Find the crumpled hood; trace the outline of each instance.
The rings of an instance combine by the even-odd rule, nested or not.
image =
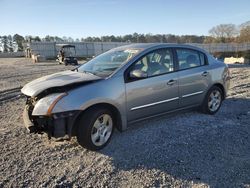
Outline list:
[[[24,86],[21,90],[22,93],[28,96],[34,97],[35,96],[36,96],[43,91],[50,88],[56,87],[60,87],[76,83],[81,83],[102,79],[99,77],[91,74],[73,71],[68,70],[70,71],[65,71],[46,76],[36,79],[30,82]]]

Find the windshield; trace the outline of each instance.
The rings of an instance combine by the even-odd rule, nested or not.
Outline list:
[[[117,69],[124,63],[126,62],[136,55],[139,51],[139,49],[125,49],[121,50],[112,50],[102,54],[94,58],[88,62],[79,67],[78,70],[80,72],[86,72],[91,73],[98,76],[105,77],[109,76],[111,74]]]

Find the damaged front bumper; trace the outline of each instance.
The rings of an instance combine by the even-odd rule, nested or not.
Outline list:
[[[49,138],[53,137],[58,138],[63,137],[67,135],[70,138],[75,135],[74,132],[75,132],[73,128],[77,117],[79,115],[80,111],[71,111],[54,114],[50,116],[32,116],[31,112],[30,107],[29,105],[26,105],[24,110],[23,113],[23,118],[25,127],[27,128],[30,133],[47,133]]]

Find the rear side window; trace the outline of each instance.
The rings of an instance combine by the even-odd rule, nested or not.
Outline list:
[[[205,65],[206,63],[206,58],[204,54],[203,53],[199,53],[201,64],[201,65]]]
[[[194,50],[186,49],[177,49],[176,52],[177,52],[178,62],[179,68],[180,70],[187,69],[204,65],[206,64],[206,59],[204,54]]]

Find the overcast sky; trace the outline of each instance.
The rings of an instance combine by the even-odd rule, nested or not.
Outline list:
[[[224,23],[232,23],[237,25],[250,20],[250,0],[180,0],[176,1],[172,0],[0,0],[1,20],[0,35],[14,34],[17,33],[23,35],[38,35],[42,37],[49,35],[62,37],[63,36],[78,38],[90,36],[119,35],[131,34],[135,32],[139,33],[166,34],[172,34],[181,35],[186,34],[203,35],[207,35],[209,29],[216,25]]]

